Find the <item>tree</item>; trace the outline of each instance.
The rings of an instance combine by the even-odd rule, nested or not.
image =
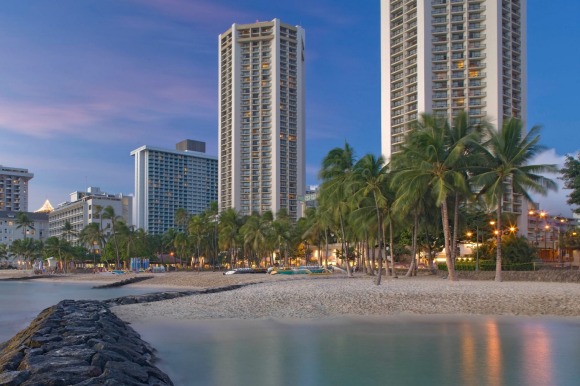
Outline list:
[[[98,223],[90,223],[83,228],[79,234],[79,238],[80,242],[87,246],[93,255],[93,257],[96,253],[96,249],[101,250],[103,249],[104,242],[104,238],[102,232]]]
[[[230,260],[230,266],[234,268],[237,257],[237,249],[240,244],[238,241],[240,228],[242,225],[242,220],[238,213],[233,208],[229,208],[221,213],[219,219],[219,242],[221,247],[228,251],[228,255]]]
[[[67,271],[67,263],[66,259],[68,255],[71,251],[71,245],[65,240],[54,236],[47,239],[45,244],[45,248],[48,254],[56,254],[59,258],[59,262],[64,260],[63,269],[64,273],[68,272]]]
[[[570,189],[571,191],[568,197],[567,203],[576,207],[573,212],[580,215],[580,154],[579,152],[576,159],[569,155],[566,156],[566,160],[564,166],[560,171],[561,177],[560,177],[564,182],[564,189]]]
[[[387,167],[382,156],[378,158],[371,154],[367,154],[358,161],[354,167],[353,182],[356,190],[354,196],[367,197],[372,197],[372,203],[371,210],[376,214],[376,239],[379,252],[378,251],[379,272],[375,284],[381,285],[383,255],[384,235],[385,212],[391,204],[387,198],[388,194]]]
[[[178,230],[182,231],[187,232],[187,228],[189,221],[190,217],[191,217],[187,210],[183,208],[178,208],[175,212],[175,226],[176,224]]]
[[[258,265],[266,250],[271,231],[271,224],[273,220],[273,214],[269,210],[260,215],[255,213],[250,216],[240,230],[244,238],[244,245],[248,247],[251,255],[255,258]]]
[[[22,229],[24,238],[25,240],[27,237],[27,232],[30,228],[30,230],[34,230],[34,221],[24,212],[19,212],[15,220],[16,228],[18,229]]]
[[[322,161],[322,168],[319,175],[323,182],[320,188],[319,195],[319,202],[322,207],[330,211],[339,231],[342,245],[342,250],[345,257],[346,269],[348,277],[352,277],[352,273],[348,261],[348,250],[347,231],[348,227],[347,220],[348,214],[351,212],[350,199],[353,193],[353,187],[350,182],[352,177],[353,169],[355,163],[354,158],[354,150],[349,144],[345,142],[344,148],[333,148]]]
[[[501,130],[497,131],[488,126],[486,136],[488,140],[479,148],[483,157],[480,164],[472,168],[475,173],[473,178],[474,184],[482,187],[480,194],[484,195],[490,206],[497,208],[497,227],[500,231],[497,235],[496,270],[495,281],[502,281],[502,246],[501,239],[503,199],[504,194],[510,189],[515,193],[521,194],[526,200],[531,201],[530,191],[545,195],[548,191],[557,189],[556,183],[541,174],[546,173],[557,173],[556,165],[541,164],[537,165],[529,165],[530,161],[545,148],[539,144],[540,136],[540,126],[534,126],[526,133],[520,120],[513,118],[505,121]]]
[[[69,221],[66,221],[62,228],[61,227],[61,232],[62,238],[72,244],[71,239],[79,233],[75,230]]]
[[[121,220],[121,217],[117,216],[113,207],[109,205],[109,206],[105,207],[103,211],[100,215],[102,219],[106,219],[110,220],[111,230],[110,238],[113,238],[113,244],[115,249],[116,263],[116,269],[120,269],[120,258],[119,245],[117,231],[117,225],[119,220]]]
[[[417,199],[421,198],[415,193],[424,192],[427,187],[441,211],[442,224],[445,241],[446,260],[448,268],[449,280],[453,281],[457,280],[454,268],[454,250],[452,241],[454,237],[450,231],[448,199],[456,196],[456,192],[465,193],[469,191],[461,163],[466,143],[473,139],[469,137],[462,137],[459,133],[455,139],[448,123],[444,120],[424,113],[419,121],[407,139],[407,143],[403,147],[403,152],[393,159],[398,170],[394,178],[395,183],[399,188],[398,193],[399,197],[413,196]],[[417,234],[415,230],[413,241],[413,263],[415,260]],[[414,228],[418,229],[418,215],[415,211]]]

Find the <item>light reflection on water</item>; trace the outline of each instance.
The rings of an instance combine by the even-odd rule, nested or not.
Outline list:
[[[0,342],[6,341],[28,325],[42,310],[56,304],[63,299],[80,300],[101,300],[130,295],[134,295],[162,291],[162,289],[154,290],[144,287],[135,287],[127,286],[115,288],[92,289],[96,283],[63,283],[46,281],[28,280],[26,281],[0,281]]]
[[[134,323],[133,327],[158,350],[159,367],[170,375],[176,385],[377,385],[463,385],[502,386],[520,385],[533,386],[557,385],[570,386],[580,384],[580,322],[558,319],[473,317],[415,317],[410,318],[366,319],[336,319],[320,321],[289,321],[269,320],[247,321],[232,320],[204,321],[150,321]]]

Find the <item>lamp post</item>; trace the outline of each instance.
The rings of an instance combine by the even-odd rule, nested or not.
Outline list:
[[[545,225],[544,230],[545,233],[544,238],[544,249],[547,250],[547,234],[550,228],[550,226],[549,225]]]

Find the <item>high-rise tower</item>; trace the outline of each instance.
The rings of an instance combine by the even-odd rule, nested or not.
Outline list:
[[[146,146],[134,150],[130,153],[135,159],[135,174],[134,225],[152,234],[162,234],[171,228],[183,231],[183,224],[176,224],[175,214],[178,209],[184,209],[190,214],[194,215],[199,214],[210,207],[211,203],[217,201],[217,157],[205,154],[205,142],[185,140],[178,143],[175,150]]]
[[[450,120],[462,111],[467,111],[473,124],[485,119],[499,128],[505,118],[513,117],[526,120],[526,0],[381,0],[381,28],[382,96],[381,100],[382,120],[382,153],[388,159],[399,150],[411,123],[422,113],[430,113]],[[525,232],[527,210],[520,195],[506,194],[504,198],[504,210],[522,215],[521,231]]]
[[[34,174],[29,173],[27,169],[9,167],[0,165],[0,211],[5,211],[28,212],[28,181],[33,178]]]
[[[381,0],[382,109],[382,152],[387,157],[398,151],[411,122],[421,113],[426,112],[451,119],[461,111],[467,111],[472,122],[479,122],[483,117],[499,128],[505,117],[526,118],[525,86],[526,82],[526,37],[525,32],[526,0]]]
[[[298,200],[305,192],[305,113],[304,66],[305,34],[301,27],[286,24],[275,18],[268,22],[258,22],[251,24],[235,24],[219,36],[219,186],[218,191],[220,211],[233,207],[242,214],[261,213],[270,210],[275,214],[282,208],[286,208],[290,217],[295,220],[302,214]]]

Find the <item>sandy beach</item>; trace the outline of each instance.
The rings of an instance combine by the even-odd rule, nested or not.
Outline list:
[[[384,278],[381,286],[373,284],[373,278],[362,274],[353,278],[347,278],[343,275],[312,277],[301,275],[270,275],[262,274],[224,275],[220,272],[172,272],[152,275],[152,278],[129,286],[150,288],[151,292],[170,289],[174,291],[219,287],[237,284],[253,284],[233,291],[191,296],[156,302],[115,307],[113,311],[124,320],[130,322],[147,319],[199,320],[216,319],[255,319],[278,318],[309,319],[331,318],[341,316],[456,315],[513,315],[538,316],[580,317],[580,284],[572,283],[511,281],[499,283],[488,280],[463,280],[453,283],[439,277],[430,275],[407,278]],[[116,275],[110,273],[57,275],[36,280],[66,282],[90,282],[96,285],[111,283],[146,274],[134,274]],[[0,278],[27,276],[21,271],[5,271],[0,273]]]
[[[152,303],[114,307],[113,311],[124,320],[130,322],[155,319],[193,320],[214,319],[265,319],[269,318],[314,319],[344,316],[456,315],[506,315],[580,317],[580,285],[573,283],[523,282],[503,282],[464,280],[453,283],[436,276],[422,276],[410,278],[386,279],[381,286],[374,285],[372,278],[365,276],[346,278],[341,276],[319,277],[252,275],[221,276],[210,273],[202,274],[196,277],[170,274],[143,282],[135,285],[153,286],[160,285],[179,288],[227,285],[237,283],[262,282],[232,291],[186,297]]]

